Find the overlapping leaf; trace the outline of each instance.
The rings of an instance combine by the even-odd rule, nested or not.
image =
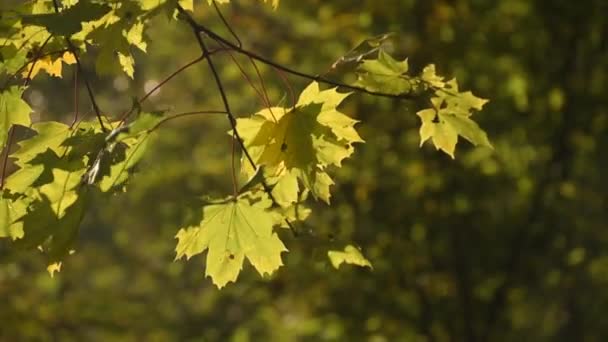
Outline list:
[[[30,62],[27,66],[22,72],[23,78],[28,77],[32,79],[37,76],[40,71],[44,70],[48,75],[60,78],[62,77],[62,67],[64,63],[69,65],[76,63],[75,56],[69,52],[65,52],[64,54],[58,57],[46,56],[36,60],[35,62]]]
[[[9,89],[0,93],[0,149],[5,145],[10,128],[14,125],[18,125],[29,126],[31,122],[30,116],[31,110],[30,106],[21,98],[23,90],[18,87],[10,87]]]
[[[271,175],[278,177],[276,193],[283,204],[292,203],[297,200],[298,186],[296,179],[316,197],[328,202],[330,198],[329,188],[333,183],[326,170],[329,165],[341,166],[342,161],[354,152],[353,143],[364,142],[353,127],[358,122],[338,111],[337,106],[350,94],[338,93],[336,89],[320,90],[317,83],[312,83],[302,93],[295,107],[290,109],[278,107],[263,110],[248,118],[237,120],[237,129],[249,153],[256,165],[264,165]],[[245,158],[243,162],[245,174],[251,175],[253,171]]]
[[[108,133],[103,131],[97,121],[80,123],[77,127],[72,127],[56,122],[43,122],[34,124],[31,128],[37,134],[30,138],[19,142],[19,149],[10,156],[20,168],[6,179],[0,200],[0,237],[11,237],[16,247],[25,248],[42,248],[49,257],[49,272],[57,271],[63,257],[70,252],[81,221],[87,206],[87,185],[96,185],[103,191],[120,189],[145,150],[145,145],[150,129],[162,119],[162,115],[143,113],[130,125],[118,128]],[[90,182],[85,181],[94,168],[96,177]],[[113,126],[108,121],[106,126]]]
[[[362,60],[358,70],[358,85],[359,85],[371,91],[381,92],[394,95],[409,93],[412,89],[414,83],[408,74],[409,67],[407,59],[403,61],[398,61],[394,59],[388,54],[380,49],[377,59],[372,59]]]
[[[88,0],[80,0],[77,4],[57,13],[49,13],[25,15],[22,16],[22,23],[25,25],[33,25],[45,27],[51,33],[61,36],[69,36],[82,30],[82,23],[92,21],[100,18],[112,9],[105,4],[95,3]]]
[[[407,60],[401,61],[396,60],[384,51],[380,50],[376,59],[362,59],[357,69],[358,80],[356,84],[367,90],[391,95],[418,94],[425,96],[430,93],[431,97],[432,108],[421,110],[416,114],[423,120],[419,131],[422,145],[426,140],[431,139],[437,149],[443,151],[454,158],[455,149],[459,135],[475,145],[492,147],[486,134],[470,117],[474,111],[481,110],[487,100],[476,97],[469,91],[460,93],[455,79],[446,82],[443,77],[437,74],[434,64],[427,65],[417,77],[408,74],[409,68]]]
[[[457,83],[454,79],[445,83],[444,87],[436,92],[436,96],[431,99],[433,108],[421,110],[417,114],[420,118],[422,122],[420,129],[421,146],[427,139],[432,139],[433,143],[438,150],[442,150],[453,158],[459,135],[461,136],[476,146],[481,146],[492,147],[487,135],[470,117],[472,114],[473,110],[481,110],[487,100],[476,97],[470,92],[459,92]],[[440,78],[434,82],[442,82]]]

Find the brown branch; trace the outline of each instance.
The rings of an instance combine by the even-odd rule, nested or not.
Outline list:
[[[160,121],[154,126],[152,128],[148,129],[148,133],[154,131],[160,127],[160,126],[169,121],[180,118],[188,116],[202,115],[215,114],[224,114],[225,116],[226,112],[225,111],[215,110],[210,110],[206,111],[200,111],[186,112],[173,115],[164,119]]]
[[[41,57],[41,52],[48,43],[53,36],[51,33],[45,40],[41,46],[35,57],[31,67],[25,79],[24,86],[25,87],[28,85],[31,80],[31,78],[30,78],[37,63]]]
[[[225,26],[238,43],[238,47],[242,47],[242,42],[236,33],[231,26],[227,21],[223,15],[221,11],[217,5],[216,1],[213,1],[213,5],[215,9],[216,12]]]
[[[205,58],[205,55],[201,55],[192,61],[186,64],[170,74],[157,85],[138,100],[137,101],[138,105],[140,105],[148,99],[152,94],[165,85],[171,80],[182,72],[201,61]],[[120,125],[124,124],[129,116],[132,114],[136,107],[132,107],[129,111],[127,111],[121,115],[120,120],[121,120]],[[223,51],[226,49],[217,49],[210,52],[211,55],[217,52]]]
[[[238,194],[238,182],[236,174],[235,158],[236,156],[236,146],[235,142],[236,140],[236,136],[234,132],[233,133],[231,139],[231,168],[232,174],[233,192],[233,196],[236,198]]]
[[[218,42],[229,47],[238,52],[263,63],[293,75],[321,83],[323,83],[337,87],[343,87],[355,91],[375,96],[397,99],[414,99],[413,94],[392,94],[368,90],[368,89],[362,87],[351,85],[337,81],[331,80],[320,75],[314,75],[299,71],[286,66],[238,46],[225,39],[206,27],[195,22],[193,18],[189,15],[184,17],[193,29],[199,32],[205,33],[208,36]]]
[[[190,15],[178,4],[177,8],[181,16],[190,26],[201,50],[206,57],[207,63],[211,71],[217,87],[220,93],[230,125],[243,153],[250,164],[256,170],[257,166],[247,149],[242,138],[241,138],[236,126],[236,119],[230,108],[229,102],[221,79],[207,47],[198,30],[198,25]],[[274,205],[278,205],[269,186],[263,178],[261,183],[264,190],[272,201]],[[294,235],[294,236],[298,236],[298,232],[288,219],[284,220]],[[226,41],[227,45],[231,47],[237,47],[233,44]]]
[[[84,70],[81,63],[75,47],[67,34],[64,38],[68,46],[69,50],[74,56],[77,65],[78,71],[82,74],[89,97],[97,118],[100,124],[100,126],[103,132],[107,132],[108,131],[103,122],[102,114],[96,102],[95,97],[88,79]],[[59,8],[57,0],[53,0],[53,4],[55,12],[59,14]]]
[[[74,46],[68,37],[64,37],[69,47],[70,51],[74,56],[76,61],[78,71],[80,72],[84,81],[87,91],[89,97],[97,118],[100,124],[100,126],[103,132],[107,132],[108,131],[103,122],[102,114],[97,103],[89,81],[83,68]]]
[[[283,71],[279,70],[280,69],[273,68],[273,70],[277,73],[284,84],[288,90],[289,93],[291,98],[291,107],[294,107],[296,104],[296,98],[294,90],[291,84],[285,75]]]
[[[255,70],[257,76],[260,82],[261,87],[262,89],[262,93],[264,96],[269,108],[271,107],[270,102],[270,101],[267,90],[265,85],[264,78],[263,78],[259,69],[253,58],[249,57],[248,59],[253,66]]]

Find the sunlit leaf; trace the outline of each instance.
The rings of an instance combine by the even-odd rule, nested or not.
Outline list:
[[[29,105],[21,98],[23,90],[18,87],[10,87],[9,89],[0,93],[0,147],[4,147],[11,126],[16,125],[29,126],[31,122],[30,115],[32,111]]]
[[[316,197],[328,202],[330,198],[329,186],[334,183],[326,172],[326,168],[331,165],[340,166],[343,160],[351,155],[354,150],[352,143],[363,142],[353,126],[358,122],[337,111],[337,106],[350,94],[340,93],[334,89],[320,90],[317,83],[312,83],[302,93],[295,108],[282,108],[276,107],[263,110],[249,118],[237,120],[237,128],[250,154],[257,165],[264,165],[275,176],[295,176]],[[289,193],[289,201],[293,200],[296,190],[291,189],[287,192],[282,183],[279,187],[281,195]],[[252,171],[244,160],[244,171],[250,175]],[[289,181],[290,186],[296,186],[299,182]]]
[[[355,247],[351,245],[347,245],[343,251],[336,250],[328,251],[328,256],[334,268],[338,269],[343,263],[372,268],[372,265],[370,261],[364,257],[360,250]]]
[[[272,273],[282,265],[281,254],[287,250],[281,241],[273,230],[274,221],[272,214],[262,207],[250,204],[247,198],[241,197],[223,204],[208,205],[203,208],[203,220],[199,226],[180,230],[176,236],[178,243],[176,249],[176,259],[183,257],[189,258],[207,250],[206,273],[220,289],[229,282],[235,282],[242,268],[242,263],[246,257],[261,275]]]

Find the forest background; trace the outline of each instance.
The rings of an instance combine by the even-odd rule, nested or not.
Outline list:
[[[229,126],[224,118],[192,117],[171,121],[150,147],[127,193],[93,203],[80,232],[77,251],[51,279],[40,254],[9,254],[8,241],[0,239],[0,340],[249,341],[277,340],[462,341],[603,341],[607,335],[608,293],[608,157],[608,3],[602,0],[573,1],[488,0],[282,1],[277,11],[257,1],[233,0],[222,9],[246,46],[287,65],[314,72],[327,69],[337,58],[371,35],[395,31],[394,55],[408,58],[413,69],[434,62],[442,74],[456,77],[463,87],[490,101],[475,119],[488,133],[495,149],[459,144],[455,160],[427,145],[419,147],[417,104],[364,96],[346,101],[343,111],[363,122],[357,127],[365,142],[334,176],[332,207],[318,202],[303,227],[307,234],[283,236],[290,253],[283,255],[286,266],[267,279],[246,266],[236,282],[219,291],[204,275],[202,258],[173,263],[177,225],[190,213],[189,200],[202,193],[221,194],[231,187]],[[139,96],[168,74],[197,56],[198,48],[187,27],[159,18],[148,32],[148,54],[139,53],[133,81],[126,76],[96,78],[92,81],[100,107],[110,113],[130,107],[130,96]],[[149,99],[156,107],[180,111],[221,105],[207,68],[198,67],[183,73]],[[25,94],[39,120],[70,120],[73,109],[73,85],[67,72],[63,78],[38,77]],[[230,93],[235,113],[249,114],[259,109],[256,94],[229,60],[220,64],[220,72]],[[337,272],[327,260],[327,248],[338,248],[350,243],[357,245],[373,265],[373,269],[343,265]],[[276,102],[287,93],[281,80],[271,68],[261,68],[271,98]],[[206,2],[198,2],[195,17],[222,31],[222,25]],[[303,89],[305,80],[289,79],[295,89]],[[87,101],[85,90],[80,92],[83,104]]]

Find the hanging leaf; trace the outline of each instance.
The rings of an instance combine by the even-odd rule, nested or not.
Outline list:
[[[377,59],[367,60],[363,60],[358,69],[358,80],[357,84],[368,90],[396,95],[408,93],[412,90],[413,82],[410,77],[407,75],[409,68],[407,59],[400,62],[394,59],[384,51],[380,50]]]
[[[433,108],[422,110],[416,113],[420,118],[422,122],[419,133],[421,140],[420,146],[427,140],[431,138],[436,148],[442,150],[453,158],[459,134],[461,136],[476,146],[484,146],[492,148],[492,145],[489,140],[486,133],[470,118],[474,110],[481,110],[487,100],[476,97],[470,92],[459,92],[457,83],[454,79],[444,84],[444,87],[436,91],[437,96],[432,98],[431,101]]]
[[[66,52],[58,58],[54,58],[51,56],[42,57],[34,62],[29,63],[22,73],[22,77],[29,77],[31,79],[35,78],[41,70],[44,70],[48,75],[60,78],[62,78],[62,69],[63,63],[70,65],[76,63],[75,57],[71,52]]]
[[[206,275],[212,278],[215,285],[221,288],[229,282],[236,280],[242,268],[242,263],[246,257],[261,275],[271,274],[282,265],[281,254],[287,250],[273,229],[274,220],[272,215],[263,204],[252,205],[246,197],[242,196],[235,200],[220,204],[208,205],[203,208],[203,220],[199,226],[180,230],[176,236],[178,243],[176,249],[176,260],[184,256],[188,259],[207,250]]]
[[[340,93],[333,89],[321,91],[317,83],[312,83],[302,93],[295,107],[290,109],[278,107],[263,110],[248,118],[237,120],[237,129],[256,165],[264,165],[270,174],[276,177],[296,177],[316,197],[329,203],[330,195],[329,187],[334,183],[325,170],[330,165],[341,166],[342,161],[354,152],[353,143],[364,142],[353,127],[358,122],[338,111],[337,107],[349,94]],[[243,160],[244,172],[250,176],[255,171],[248,166],[247,160]],[[291,190],[289,203],[299,189]],[[280,183],[281,193],[288,194],[283,187],[284,183]],[[297,182],[289,181],[290,186],[297,186]]]
[[[372,268],[371,262],[362,255],[361,251],[352,245],[347,245],[343,251],[328,251],[328,256],[334,268],[338,269],[342,263],[350,264],[359,266]]]

